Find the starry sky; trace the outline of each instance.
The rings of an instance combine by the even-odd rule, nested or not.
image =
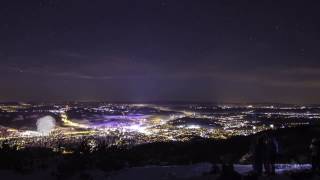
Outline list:
[[[135,102],[146,101],[232,102],[246,103],[252,102],[297,103],[309,104],[320,103],[320,4],[317,0],[163,0],[0,0],[0,101],[131,101]]]

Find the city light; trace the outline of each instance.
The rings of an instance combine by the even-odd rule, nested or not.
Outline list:
[[[294,106],[290,107],[282,106],[280,107],[251,105],[247,106],[231,105],[185,105],[179,106],[148,104],[89,104],[70,104],[66,105],[35,105],[26,107],[26,105],[17,105],[13,106],[1,105],[0,108],[6,116],[13,116],[22,112],[31,114],[24,117],[39,117],[35,123],[37,128],[33,129],[34,125],[30,124],[31,120],[19,120],[26,123],[31,128],[20,128],[15,126],[14,120],[11,126],[7,127],[3,126],[0,129],[0,141],[7,140],[14,144],[18,144],[20,148],[27,146],[46,146],[55,149],[61,140],[66,143],[78,143],[84,138],[89,138],[93,139],[89,146],[94,147],[93,141],[97,141],[101,138],[107,141],[109,145],[139,144],[144,143],[175,141],[187,141],[195,137],[214,139],[225,139],[234,136],[246,136],[270,129],[300,126],[315,123],[320,116],[319,107],[304,107]],[[51,114],[51,116],[39,116],[36,114]],[[65,154],[72,150],[64,149]],[[42,106],[47,107],[42,109]]]

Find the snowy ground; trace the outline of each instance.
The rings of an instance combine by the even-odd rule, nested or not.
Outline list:
[[[172,179],[176,178],[181,179],[186,179],[192,177],[198,177],[211,171],[212,165],[209,163],[202,163],[198,164],[182,166],[155,166],[139,167],[122,170],[114,174],[109,177],[110,180],[132,180],[132,177],[136,177],[140,180]],[[311,168],[311,164],[276,164],[276,170],[277,174],[281,174],[288,171],[297,171],[306,170]],[[251,165],[235,165],[234,167],[237,172],[244,175],[253,170]]]
[[[178,179],[186,179],[198,177],[210,172],[212,167],[211,163],[201,163],[197,164],[180,166],[152,166],[136,167],[125,169],[115,172],[108,174],[101,171],[96,171],[82,172],[83,173],[88,174],[95,179],[122,180],[130,180],[134,179],[145,180],[155,180]],[[52,175],[50,170],[45,171],[41,170],[33,173],[24,175],[15,173],[11,171],[0,171],[0,177],[4,177],[11,180],[18,179],[33,179],[31,180],[40,179],[44,179],[48,180],[55,179]],[[276,167],[277,174],[281,174],[287,171],[298,171],[312,168],[310,164],[278,164]],[[245,174],[253,170],[251,165],[235,165],[235,170],[241,174]],[[78,174],[71,179],[79,179],[81,175]]]

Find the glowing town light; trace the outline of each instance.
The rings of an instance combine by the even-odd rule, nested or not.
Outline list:
[[[198,125],[189,125],[185,128],[190,129],[200,129],[200,126]]]
[[[54,118],[50,116],[46,116],[38,119],[36,124],[37,126],[37,131],[42,135],[49,135],[51,131],[55,128],[56,122]]]
[[[127,129],[130,131],[138,132],[144,134],[149,135],[152,133],[148,131],[147,128],[140,125],[131,125],[133,126],[129,126]]]
[[[87,144],[89,147],[89,151],[92,152],[96,150],[97,146],[98,146],[96,141],[94,140],[89,140],[87,143]]]
[[[79,128],[88,129],[89,127],[87,125],[74,122],[68,119],[68,117],[64,111],[60,116],[61,116],[61,119],[65,126],[75,127]]]
[[[144,128],[138,125],[131,125],[133,126],[129,126],[128,129],[134,131],[138,131],[138,132],[143,130]]]
[[[256,126],[253,126],[252,129],[255,130],[256,130]]]
[[[20,135],[22,137],[33,137],[43,135],[39,132],[35,131],[23,131],[25,132],[21,132]]]
[[[273,130],[274,126],[273,124],[272,124],[270,124],[270,128],[272,128]]]

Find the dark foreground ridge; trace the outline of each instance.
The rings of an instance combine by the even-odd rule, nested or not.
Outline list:
[[[171,142],[146,144],[130,147],[109,147],[104,144],[99,144],[96,151],[91,152],[85,142],[80,146],[71,154],[51,151],[53,149],[39,148],[30,148],[18,150],[3,143],[0,150],[0,171],[7,170],[13,171],[17,173],[28,174],[44,170],[50,170],[51,175],[59,179],[64,179],[84,171],[91,170],[100,170],[107,173],[125,168],[150,165],[180,165],[193,164],[203,162],[208,162],[214,164],[250,164],[252,160],[248,154],[250,147],[254,141],[261,133],[255,135],[234,137],[226,140],[222,140],[204,139],[196,137],[192,140],[187,142]],[[310,163],[310,157],[309,146],[312,138],[320,136],[320,126],[302,126],[304,127],[289,128],[263,132],[265,134],[271,134],[277,138],[279,142],[279,155],[277,163],[287,163],[301,164]],[[301,175],[295,172],[296,176]]]

